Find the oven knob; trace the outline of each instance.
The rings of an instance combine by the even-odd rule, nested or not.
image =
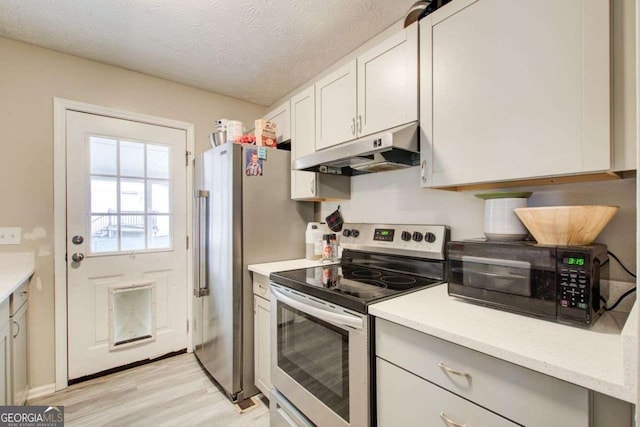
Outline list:
[[[426,232],[424,236],[425,241],[429,243],[433,243],[436,239],[436,235],[430,232]]]
[[[412,236],[410,235],[412,234],[406,231],[403,231],[401,235],[402,240],[405,241],[410,241]]]
[[[343,236],[346,237],[350,237],[352,234],[351,230],[347,229],[343,230]]]
[[[357,238],[359,235],[359,230],[355,229],[352,229],[351,232],[352,237]]]
[[[418,242],[422,241],[423,237],[422,233],[416,232],[414,232],[413,235],[413,240],[417,242]]]

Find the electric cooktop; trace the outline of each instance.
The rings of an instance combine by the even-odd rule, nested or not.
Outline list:
[[[450,232],[446,226],[431,225],[349,224],[345,224],[339,243],[344,249],[339,263],[274,273],[270,275],[271,281],[325,301],[365,314],[369,304],[441,283],[445,280],[445,251]]]

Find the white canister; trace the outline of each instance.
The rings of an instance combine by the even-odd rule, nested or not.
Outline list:
[[[485,200],[484,223],[484,233],[488,240],[511,241],[524,240],[528,235],[528,231],[516,215],[514,209],[527,206],[527,198],[533,193],[529,192],[520,192],[516,193],[493,193],[479,194],[475,196]]]
[[[330,233],[330,232],[326,224],[317,222],[308,223],[305,235],[305,258],[311,260],[318,260],[322,258],[323,249],[322,246],[322,238],[324,234]]]
[[[227,142],[235,142],[239,137],[243,135],[244,131],[243,122],[236,120],[227,120],[226,126],[227,130]]]

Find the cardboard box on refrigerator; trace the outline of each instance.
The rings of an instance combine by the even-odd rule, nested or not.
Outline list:
[[[277,148],[276,126],[275,123],[264,119],[259,119],[255,121],[255,128],[256,146],[264,146],[273,148]]]

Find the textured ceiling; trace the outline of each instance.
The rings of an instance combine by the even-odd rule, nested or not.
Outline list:
[[[402,18],[414,1],[407,0],[92,0],[2,0],[0,4],[0,36],[22,41],[186,84],[263,105],[268,105],[311,78],[379,32]]]

